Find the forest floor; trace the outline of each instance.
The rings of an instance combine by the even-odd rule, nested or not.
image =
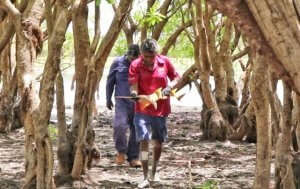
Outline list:
[[[200,121],[200,110],[192,107],[180,107],[176,106],[168,119],[168,139],[164,146],[160,163],[158,169],[158,173],[162,181],[153,185],[152,188],[188,188],[191,186],[194,188],[202,188],[199,186],[214,184],[216,188],[229,189],[244,189],[251,188],[253,184],[255,169],[255,144],[235,142],[202,141],[200,140],[201,133],[199,125]],[[136,169],[130,167],[128,163],[120,166],[114,163],[115,151],[112,136],[113,131],[112,127],[113,113],[101,106],[98,119],[95,122],[96,141],[101,153],[101,157],[100,161],[93,164],[92,169],[88,170],[87,174],[83,175],[81,181],[77,181],[73,182],[72,186],[58,186],[58,188],[118,188],[136,188],[139,181],[142,181],[142,172],[141,168]],[[21,188],[24,181],[24,129],[20,129],[6,134],[0,134],[0,189],[10,189]],[[56,152],[57,139],[53,138],[53,144]],[[57,170],[57,159],[55,162],[55,173]]]

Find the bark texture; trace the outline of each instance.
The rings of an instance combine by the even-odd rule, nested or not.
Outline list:
[[[200,74],[201,85],[201,96],[203,100],[203,109],[201,115],[203,122],[202,126],[203,132],[202,139],[226,140],[231,131],[232,131],[230,126],[227,121],[225,121],[220,111],[216,101],[213,96],[209,82],[209,79],[211,71],[211,57],[209,53],[210,44],[208,40],[209,28],[209,23],[208,21],[209,17],[208,10],[208,6],[206,3],[205,10],[205,18],[203,15],[202,10],[202,6],[201,1],[192,1],[196,8],[196,14],[193,20],[193,26],[195,38],[194,46],[195,50],[195,62],[197,66],[197,69]]]
[[[281,17],[275,15],[275,10],[272,17],[270,13],[271,10],[269,6],[263,6],[267,1],[261,1],[254,3],[254,1],[246,1],[249,5],[250,11],[245,1],[227,0],[229,1],[213,0],[208,0],[208,3],[223,14],[229,17],[236,25],[240,27],[242,33],[247,37],[250,44],[259,54],[264,55],[268,59],[267,63],[276,71],[277,75],[291,86],[295,91],[300,92],[300,75],[296,73],[300,70],[299,65],[295,61],[299,55],[297,52],[299,48],[299,32],[295,35],[291,35],[291,31],[295,32],[295,27],[300,24],[292,18],[293,22],[285,19],[280,20]],[[293,17],[294,11],[290,9],[291,0],[283,6],[281,2],[267,3],[267,4],[277,6],[282,5],[284,9],[277,13],[286,18],[290,10],[291,17]],[[274,43],[267,40],[273,37],[272,41],[282,41],[283,43],[275,47]],[[266,32],[262,27],[263,24],[265,28],[271,28]],[[273,21],[266,23],[265,20],[273,19]],[[284,31],[278,31],[279,29],[285,27]],[[260,6],[256,6],[256,3],[263,4]],[[268,27],[268,23],[272,24],[272,27]],[[278,29],[274,30],[275,25]],[[284,36],[289,39],[283,39]],[[287,22],[288,24],[291,27],[287,27]],[[259,20],[263,17],[264,20]],[[259,18],[255,15],[261,16]],[[260,12],[258,14],[254,12]],[[279,25],[277,25],[277,19]]]
[[[268,97],[267,92],[269,85],[268,78],[268,74],[266,74],[266,70],[268,70],[268,66],[262,62],[266,61],[263,56],[260,56],[257,52],[254,64],[254,70],[252,79],[251,84],[251,93],[254,104],[254,108],[255,112],[257,129],[257,138],[256,161],[256,166],[254,186],[253,188],[258,189],[265,188],[269,188],[270,182],[270,176],[271,154],[271,115]]]
[[[38,126],[45,131],[48,126],[48,122],[50,119],[51,112],[53,107],[54,97],[54,87],[57,75],[59,71],[60,63],[60,58],[62,50],[62,46],[65,40],[65,34],[69,24],[71,20],[71,15],[68,9],[69,4],[66,0],[64,3],[60,2],[57,5],[56,19],[54,19],[54,15],[52,15],[51,7],[52,6],[48,7],[47,18],[47,24],[50,29],[48,33],[49,38],[48,41],[48,54],[44,69],[41,83],[40,94],[40,99],[41,101],[35,115],[36,125],[40,125]],[[50,140],[48,135],[39,135],[41,142],[45,137]],[[53,167],[53,152],[51,152],[51,161]],[[47,147],[50,152],[50,147],[47,146]],[[57,102],[58,100],[62,101],[58,97]],[[59,121],[58,125],[62,123]],[[58,151],[60,151],[60,145]],[[45,3],[49,4],[50,2]],[[55,20],[55,22],[51,21]]]
[[[295,110],[295,123],[296,121],[295,126],[296,126],[295,131],[296,139],[298,148],[300,148],[300,97],[299,95],[295,95],[295,104],[294,102]]]
[[[299,29],[300,21],[296,13],[296,11],[292,1],[288,1],[280,0],[279,1],[269,0],[256,1],[252,0],[246,0],[248,6],[259,27],[265,38],[267,43],[272,49],[278,59],[279,59],[280,63],[285,69],[293,81],[296,88],[296,91],[300,92],[300,76],[298,73],[300,69],[299,61],[300,59],[300,34]]]
[[[64,89],[63,78],[61,74],[61,72],[59,72],[56,78],[56,94],[57,112],[57,116],[58,120],[57,124],[58,132],[58,147],[57,154],[59,165],[59,173],[57,173],[61,176],[65,176],[67,175],[71,172],[72,164],[72,149],[68,139],[68,133],[66,125],[65,108],[64,93]]]
[[[12,17],[7,17],[2,21],[0,26],[2,30],[0,38],[0,55],[2,51],[9,42],[14,34],[15,34],[15,30],[13,21],[14,21]],[[17,8],[17,10],[21,13],[23,13],[27,6],[28,2],[28,0],[23,0]]]
[[[291,163],[293,159],[291,155],[291,132],[292,122],[291,124],[292,116],[292,107],[293,105],[291,96],[292,92],[290,88],[286,85],[284,85],[284,96],[282,117],[281,124],[282,132],[279,132],[276,148],[276,170],[275,174],[276,188],[283,188],[295,189],[294,177]]]
[[[42,32],[40,31],[39,26],[43,13],[43,5],[44,7],[43,0],[29,1],[28,7],[22,15],[22,19],[20,12],[12,5],[10,1],[6,0],[2,1],[2,5],[12,19],[15,27],[17,40],[17,59],[18,81],[19,91],[21,98],[21,112],[25,129],[25,183],[23,188],[27,188],[32,187],[33,180],[36,179],[35,184],[36,188],[53,188],[54,184],[52,175],[53,167],[53,158],[52,145],[48,133],[47,126],[46,128],[41,125],[37,124],[37,111],[40,101],[37,92],[35,89],[35,82],[33,76],[33,64],[37,54],[41,51]]]
[[[10,68],[11,67],[10,60],[10,47],[11,49],[10,42],[9,43],[6,47],[2,52],[0,56],[0,62],[2,77],[2,83],[3,81],[0,99],[0,133],[8,131],[11,127],[12,121],[12,108],[13,104],[12,99],[10,93],[10,83],[12,78],[12,74]]]
[[[73,133],[78,133],[76,144],[76,150],[72,172],[71,174],[73,178],[80,178],[80,176],[91,163],[91,158],[99,158],[100,156],[97,148],[94,144],[95,135],[93,130],[91,129],[92,123],[92,110],[93,100],[97,85],[101,79],[106,61],[111,50],[116,40],[131,9],[132,1],[121,0],[115,14],[110,27],[106,35],[103,39],[95,55],[89,51],[89,38],[87,28],[86,11],[87,1],[75,1],[73,5],[73,17],[75,41],[75,47],[76,55],[75,60],[76,76],[76,80],[81,82],[76,82],[76,92],[77,96],[75,96],[74,112],[73,123],[74,128],[78,128],[78,131]]]
[[[71,175],[75,178],[80,178],[80,176],[84,171],[84,155],[85,147],[84,149],[87,126],[86,123],[86,114],[85,109],[81,106],[84,105],[81,98],[83,98],[86,79],[87,70],[87,66],[89,63],[89,49],[90,45],[88,32],[87,21],[87,1],[76,0],[73,4],[72,10],[73,32],[74,36],[75,54],[75,63],[76,85],[75,96],[73,117],[72,126],[73,126],[72,135],[77,136],[76,145],[72,148],[76,149],[72,171]],[[74,145],[75,141],[72,142]]]

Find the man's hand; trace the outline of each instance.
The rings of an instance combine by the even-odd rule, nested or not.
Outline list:
[[[170,96],[170,95],[172,88],[169,86],[168,86],[162,90],[162,95],[165,96]]]
[[[111,101],[107,101],[106,106],[109,110],[113,110],[112,109],[114,106],[112,101],[110,100]]]
[[[137,101],[139,100],[139,98],[136,92],[132,92],[130,95],[132,98],[132,100]]]

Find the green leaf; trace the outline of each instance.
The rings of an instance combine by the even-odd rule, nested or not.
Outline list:
[[[58,136],[58,131],[56,127],[54,126],[56,125],[49,124],[48,126],[48,130],[51,140],[53,140],[57,138]]]
[[[205,183],[199,186],[196,186],[195,189],[216,189],[220,188],[216,185],[218,185],[218,181],[212,180],[209,180],[205,181]]]
[[[115,2],[115,0],[105,0],[110,4],[114,4]]]
[[[99,6],[101,2],[101,0],[95,0],[96,5]]]

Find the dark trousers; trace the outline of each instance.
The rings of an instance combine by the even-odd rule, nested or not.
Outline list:
[[[134,112],[133,108],[134,107],[130,108],[127,106],[120,103],[116,103],[115,109],[114,126],[114,131],[113,135],[115,144],[116,151],[120,153],[127,154],[127,160],[130,161],[136,159],[138,159],[139,153],[139,144],[136,140],[136,136],[135,127],[133,123]],[[130,131],[129,134],[129,139],[127,143],[127,133],[128,127]]]

